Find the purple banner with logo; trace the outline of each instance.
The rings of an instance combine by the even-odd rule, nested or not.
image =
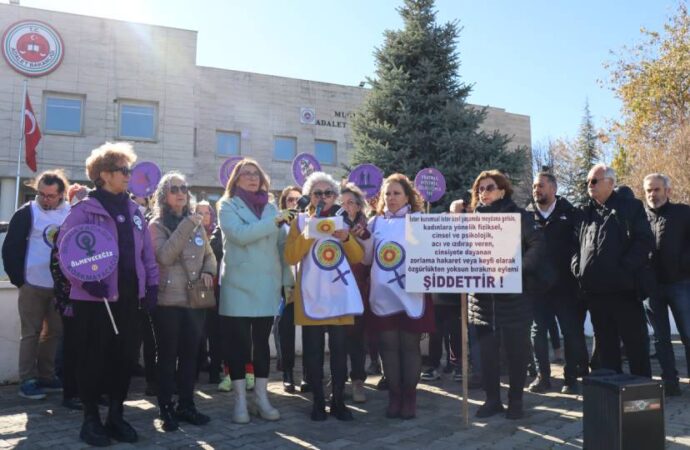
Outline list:
[[[159,167],[153,162],[142,162],[133,167],[128,186],[130,192],[139,197],[149,197],[154,193],[162,176],[162,173]]]
[[[219,170],[219,179],[222,187],[226,188],[232,171],[239,161],[245,159],[241,156],[234,156],[227,159],[221,166]]]
[[[380,168],[372,164],[362,164],[355,167],[350,174],[348,178],[348,181],[353,183],[359,187],[365,194],[367,198],[376,196],[379,191],[383,181],[383,173]]]
[[[105,279],[117,268],[119,255],[117,243],[112,235],[105,229],[93,224],[83,224],[70,229],[65,235],[59,248],[60,266],[63,271],[82,281],[99,281]]]
[[[434,202],[439,200],[444,195],[446,188],[445,179],[441,172],[434,168],[425,168],[418,172],[415,178],[415,186],[420,193],[427,202]]]
[[[301,153],[294,158],[292,166],[293,177],[295,181],[299,186],[303,186],[306,179],[310,174],[317,171],[321,171],[321,167],[320,164],[313,154],[306,153]]]

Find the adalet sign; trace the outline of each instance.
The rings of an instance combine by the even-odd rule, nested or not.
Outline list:
[[[12,25],[5,31],[2,41],[2,50],[4,58],[13,69],[23,75],[33,77],[39,77],[50,73],[59,67],[64,55],[64,45],[62,39],[55,29],[46,23],[34,20],[19,21]]]

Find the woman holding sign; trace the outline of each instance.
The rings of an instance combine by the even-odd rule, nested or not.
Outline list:
[[[163,431],[173,431],[178,429],[178,421],[183,421],[196,425],[203,425],[209,422],[209,417],[197,411],[194,402],[194,387],[198,354],[203,333],[206,310],[194,307],[188,296],[188,283],[201,279],[207,288],[212,288],[216,269],[216,262],[203,223],[203,215],[191,213],[191,196],[185,177],[180,172],[169,172],[161,178],[155,193],[154,217],[149,226],[153,244],[160,271],[160,285],[158,303],[154,316],[154,321],[158,346],[158,399]],[[178,404],[176,410],[171,400],[176,387],[178,394]]]
[[[332,394],[330,414],[339,420],[350,421],[354,417],[344,404],[344,387],[347,376],[346,325],[354,325],[353,315],[363,313],[362,300],[351,267],[362,260],[363,251],[360,245],[345,228],[342,216],[335,216],[340,207],[334,203],[339,195],[339,186],[331,176],[322,172],[314,172],[306,179],[302,192],[310,197],[310,203],[307,212],[299,215],[298,219],[292,222],[285,247],[285,259],[288,264],[300,265],[293,294],[295,324],[302,326],[307,383],[312,387],[313,396],[312,421],[327,420],[323,387],[323,366],[325,334],[329,334],[330,365],[332,381]]]
[[[270,358],[269,339],[274,317],[278,312],[282,289],[290,289],[293,283],[289,267],[282,262],[285,234],[280,228],[293,217],[290,212],[280,213],[274,205],[269,202],[269,178],[256,161],[246,158],[236,164],[230,175],[225,193],[218,203],[219,223],[222,230],[224,247],[224,257],[221,276],[219,312],[226,358],[229,363],[235,402],[232,420],[236,423],[249,423],[246,394],[245,364],[252,360],[255,373],[255,401],[252,410],[266,420],[280,420],[280,413],[270,403],[267,396],[267,388]]]
[[[380,336],[380,350],[384,371],[389,387],[389,401],[386,417],[410,419],[416,416],[416,387],[421,373],[421,334],[433,331],[434,327],[433,305],[430,296],[405,292],[405,215],[423,212],[423,200],[411,181],[404,174],[391,174],[383,183],[376,216],[370,219],[368,229],[373,237],[362,241],[366,251],[365,263],[371,265],[369,302],[372,313],[367,319],[367,328]],[[365,236],[366,229],[360,228],[354,232],[362,240]]]
[[[511,198],[513,190],[507,177],[497,170],[482,171],[472,186],[472,207],[476,213],[521,213],[521,225],[523,294],[476,294],[469,297],[468,315],[470,324],[475,326],[479,343],[483,386],[486,393],[486,401],[477,411],[476,416],[484,419],[504,411],[500,396],[499,347],[501,343],[505,346],[508,361],[509,385],[507,419],[518,419],[524,416],[522,399],[527,370],[528,359],[530,355],[530,327],[533,317],[532,303],[529,291],[534,286],[540,260],[543,262],[544,238],[539,230],[535,228],[533,216],[517,206]]]
[[[73,302],[75,328],[79,345],[77,367],[77,378],[79,393],[84,409],[84,420],[79,437],[88,444],[98,446],[108,445],[111,438],[123,442],[134,442],[138,439],[136,431],[123,418],[123,403],[127,395],[131,375],[138,356],[140,308],[153,308],[157,302],[158,268],[145,219],[127,193],[131,165],[137,157],[128,143],[107,143],[92,151],[86,162],[86,174],[96,186],[85,199],[74,205],[62,226],[58,240],[62,268],[70,284],[70,298]],[[84,281],[65,269],[75,257],[84,259],[84,251],[87,256],[104,256],[88,266],[96,271],[108,261],[109,255],[118,252],[119,258],[114,264],[114,270],[101,279]],[[102,393],[108,394],[110,403],[107,418],[104,426],[99,415],[98,400]],[[70,230],[87,224],[101,232],[87,232],[82,238],[69,241]],[[116,241],[113,250],[106,252],[99,251],[100,241],[95,236],[109,236]],[[64,240],[74,243],[74,247],[61,245]]]

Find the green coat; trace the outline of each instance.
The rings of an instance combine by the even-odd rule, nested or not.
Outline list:
[[[282,287],[294,285],[289,267],[284,263],[283,252],[285,241],[285,233],[275,224],[274,219],[278,214],[277,208],[269,203],[265,207],[260,220],[239,197],[221,200],[219,208],[219,224],[222,230],[224,254],[220,277],[220,290],[219,313],[224,316],[241,317],[272,317],[278,313]]]

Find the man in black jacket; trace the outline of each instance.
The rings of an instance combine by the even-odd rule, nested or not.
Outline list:
[[[69,206],[65,200],[65,196],[68,183],[63,173],[57,170],[44,172],[38,176],[32,186],[37,190],[36,200],[29,202],[16,211],[10,221],[8,232],[2,247],[2,255],[4,266],[12,284],[19,288],[18,308],[20,321],[19,374],[21,382],[19,396],[31,399],[41,399],[46,396],[45,391],[62,390],[62,382],[55,377],[54,363],[57,345],[62,335],[62,325],[60,317],[53,304],[54,294],[53,290],[54,284],[49,267],[54,236],[69,211]]]
[[[625,346],[631,374],[652,377],[646,333],[646,326],[643,306],[637,297],[637,278],[642,269],[648,264],[650,254],[654,247],[654,239],[642,203],[635,199],[625,199],[613,191],[616,182],[615,171],[603,164],[597,164],[589,171],[587,183],[590,202],[583,210],[583,220],[577,231],[578,247],[572,261],[572,270],[578,281],[585,297],[590,312],[602,368],[622,372],[620,345],[621,338]]]
[[[533,184],[533,202],[527,207],[527,211],[532,212],[536,223],[543,231],[545,236],[547,259],[544,263],[544,270],[552,267],[554,274],[552,281],[543,287],[542,291],[534,295],[534,321],[532,327],[532,342],[537,362],[538,376],[530,385],[528,391],[540,393],[551,389],[549,350],[547,332],[557,318],[564,335],[565,354],[564,383],[561,392],[568,394],[578,394],[577,377],[587,372],[588,357],[584,333],[585,308],[583,303],[579,297],[577,283],[570,270],[570,263],[576,247],[574,231],[581,220],[581,212],[568,202],[565,198],[557,196],[557,180],[552,173],[541,172],[535,178]]]
[[[647,216],[656,239],[656,245],[652,261],[658,284],[656,294],[649,297],[645,302],[646,310],[654,331],[654,341],[658,359],[662,369],[662,377],[667,395],[681,395],[671,340],[668,308],[670,307],[684,346],[686,355],[686,365],[690,360],[690,205],[671,203],[669,197],[671,190],[670,178],[658,172],[645,176],[643,186],[645,191]]]

